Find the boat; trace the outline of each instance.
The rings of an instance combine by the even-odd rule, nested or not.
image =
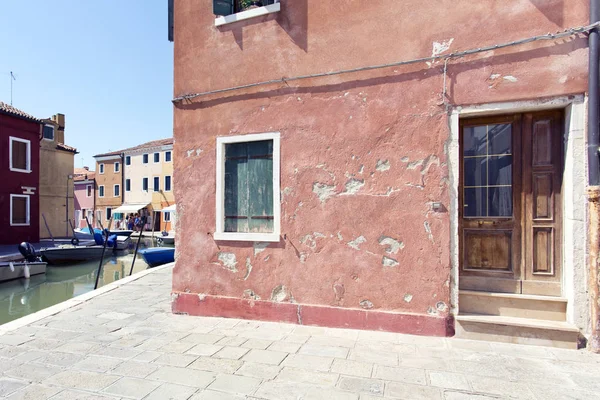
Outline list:
[[[77,262],[97,259],[101,258],[105,247],[101,245],[94,245],[92,246],[71,246],[44,248],[40,250],[43,259],[51,264],[60,264]]]
[[[90,232],[89,228],[79,228],[74,230],[75,238],[82,240],[94,240],[93,236]],[[133,232],[132,230],[111,230],[108,235],[115,235],[119,237],[125,237],[129,238]],[[102,229],[95,228],[93,233],[98,233],[102,234]]]
[[[147,264],[151,267],[155,267],[161,265],[172,262],[174,262],[175,248],[163,247],[157,247],[155,248],[151,248],[139,250],[139,252],[142,256]]]
[[[172,231],[168,233],[165,231],[166,232],[162,232],[162,236],[157,237],[157,242],[160,244],[170,245],[174,245],[175,243],[175,233]]]
[[[114,248],[116,250],[125,250],[130,248],[131,244],[131,240],[130,236],[117,236],[117,240],[116,245]]]
[[[11,280],[23,278],[28,278],[34,275],[44,274],[46,271],[47,262],[35,261],[33,262],[4,262],[0,263],[0,282],[10,281]]]
[[[109,240],[106,250],[103,244],[103,240],[95,244],[86,246],[76,245],[71,246],[67,245],[56,247],[44,248],[39,251],[44,260],[51,264],[60,264],[78,262],[90,260],[100,259],[104,253],[106,257],[110,252],[120,250],[127,250],[131,244],[131,237],[117,236],[112,235]]]

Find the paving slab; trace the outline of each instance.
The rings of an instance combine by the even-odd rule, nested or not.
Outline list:
[[[96,400],[116,399],[233,400],[373,400],[377,399],[418,400],[483,400],[503,398],[534,400],[571,399],[600,400],[600,356],[588,352],[442,338],[434,338],[391,333],[292,325],[281,323],[175,315],[170,312],[171,266],[151,270],[55,306],[51,313],[46,310],[0,326],[0,397],[9,399]]]

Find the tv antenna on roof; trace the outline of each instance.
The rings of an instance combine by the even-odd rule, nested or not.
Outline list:
[[[12,107],[13,101],[13,80],[16,81],[16,78],[12,71],[10,71],[10,84],[11,82],[10,103]]]

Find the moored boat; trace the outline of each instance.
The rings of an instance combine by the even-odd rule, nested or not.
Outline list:
[[[40,250],[43,259],[52,264],[60,264],[99,259],[101,258],[104,250],[104,246],[98,245],[94,245],[92,246],[81,246],[63,247],[45,248]]]
[[[11,280],[23,278],[28,278],[34,275],[44,274],[46,271],[47,262],[37,262],[4,262],[0,263],[0,282],[10,281]]]
[[[174,260],[175,248],[163,247],[158,247],[156,248],[151,248],[139,250],[139,252],[142,256],[147,264],[151,267],[155,267],[161,265],[175,261]]]

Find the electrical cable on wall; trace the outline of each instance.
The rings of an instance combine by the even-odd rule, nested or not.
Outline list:
[[[447,67],[447,61],[453,58],[457,58],[484,52],[520,45],[543,40],[553,40],[589,32],[594,29],[600,27],[600,22],[584,26],[571,28],[555,33],[550,33],[504,43],[442,55],[437,55],[390,63],[342,70],[290,77],[286,77],[227,88],[178,96],[171,101],[176,103],[186,100],[191,100],[200,97],[250,88],[260,86],[281,83],[287,84],[287,82],[331,76],[346,74],[399,66],[431,61],[445,60],[445,70]],[[445,83],[444,85],[444,95],[445,93]]]

